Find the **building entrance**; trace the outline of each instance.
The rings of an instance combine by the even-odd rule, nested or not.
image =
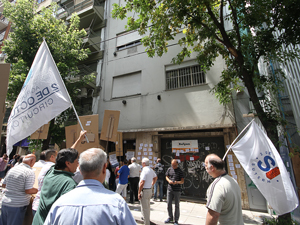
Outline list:
[[[224,137],[200,137],[198,138],[178,138],[174,139],[164,138],[161,139],[161,151],[162,163],[164,166],[165,173],[171,165],[172,159],[176,159],[180,160],[179,167],[183,170],[185,182],[182,186],[182,196],[190,197],[200,199],[204,199],[206,196],[206,191],[208,187],[213,180],[213,178],[206,172],[204,164],[205,157],[209,154],[213,153],[216,154],[222,158],[225,154]],[[190,153],[180,153],[180,154],[172,152],[172,140],[198,140],[198,146],[199,152]],[[166,180],[164,184],[166,192],[167,185]]]

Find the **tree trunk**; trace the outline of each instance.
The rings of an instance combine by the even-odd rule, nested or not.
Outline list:
[[[277,129],[278,122],[274,119],[270,118],[263,109],[259,101],[254,85],[253,81],[251,77],[247,71],[245,75],[244,74],[243,79],[244,83],[249,93],[249,95],[256,111],[257,115],[264,127],[266,131],[268,136],[278,151],[279,151],[279,139]],[[278,217],[278,224],[292,224],[291,214],[290,213],[286,213],[286,214],[279,216]]]
[[[275,147],[279,150],[279,145],[278,141],[279,141],[277,130],[277,128],[278,122],[274,119],[268,116],[266,112],[263,109],[259,101],[251,75],[247,72],[249,71],[244,71],[243,74],[243,80],[246,87],[249,93],[249,95],[256,111],[257,115],[265,129],[269,138],[270,138]]]

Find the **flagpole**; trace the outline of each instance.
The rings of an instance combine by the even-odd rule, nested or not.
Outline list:
[[[82,130],[83,132],[84,130],[84,129],[78,115],[76,110],[73,104],[72,99],[71,99],[67,89],[58,69],[57,66],[54,67],[58,70],[57,71],[59,74],[65,89],[70,100],[71,104],[72,107],[75,113],[77,119],[79,123]],[[43,36],[43,41],[44,41],[46,46],[49,51],[51,53],[51,52],[46,42],[44,37]],[[51,58],[54,64],[56,65],[56,63],[55,62],[52,56],[53,55],[49,54],[51,55]],[[86,134],[85,133],[85,137],[88,144],[89,142],[89,141]]]
[[[235,142],[239,137],[246,129],[246,127],[247,129],[249,125],[253,122],[255,118],[253,118],[248,124],[240,133],[235,139],[227,150],[223,158],[223,162],[224,161],[229,151],[234,144]]]

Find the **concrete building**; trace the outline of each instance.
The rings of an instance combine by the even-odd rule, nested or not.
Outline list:
[[[94,101],[93,114],[99,114],[99,126],[101,130],[105,110],[120,110],[120,115],[118,131],[120,131],[122,138],[117,142],[123,142],[123,159],[128,151],[133,152],[139,162],[143,157],[149,157],[150,165],[154,165],[157,157],[161,158],[166,170],[169,166],[172,158],[177,158],[186,176],[183,193],[185,197],[204,199],[206,194],[206,190],[212,180],[206,173],[203,163],[206,155],[210,153],[215,153],[223,157],[227,145],[231,144],[236,136],[235,116],[231,105],[226,106],[220,105],[217,99],[210,91],[219,80],[225,64],[222,58],[218,58],[213,66],[207,73],[203,73],[200,66],[196,61],[196,55],[194,54],[179,65],[172,64],[171,59],[180,51],[180,47],[176,45],[169,47],[168,53],[161,57],[149,58],[140,42],[141,38],[136,31],[125,31],[126,20],[122,21],[111,18],[112,3],[120,4],[118,0],[107,1],[104,13],[107,23],[104,29],[104,48],[103,67],[97,78],[97,85],[101,89],[100,94]],[[240,185],[242,190],[244,208],[249,208],[248,199],[243,169],[235,169],[234,174]],[[174,145],[181,142],[181,145],[190,141],[196,141],[197,151],[175,149]],[[109,152],[115,151],[114,143],[109,143]],[[233,161],[238,163],[234,156]]]
[[[99,77],[103,62],[103,44],[101,44],[101,40],[103,40],[103,36],[104,34],[103,30],[106,25],[106,20],[104,17],[104,8],[106,3],[101,0],[74,0],[59,0],[57,2],[59,6],[57,17],[64,20],[68,23],[70,21],[72,13],[76,13],[80,18],[80,29],[86,29],[87,35],[84,39],[84,43],[83,48],[89,48],[91,52],[86,60],[80,62],[79,67],[80,72],[78,77],[87,75],[92,73]],[[92,114],[93,101],[93,97],[98,96],[100,90],[97,86],[96,81],[88,84],[81,88],[81,104],[80,102],[81,107],[77,109],[79,115],[87,115]],[[40,3],[38,8],[51,4],[52,0],[47,0]]]

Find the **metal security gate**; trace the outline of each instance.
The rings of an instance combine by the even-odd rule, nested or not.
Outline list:
[[[204,199],[206,196],[206,191],[208,187],[213,180],[206,171],[204,164],[205,157],[209,154],[213,153],[218,155],[222,158],[225,154],[224,137],[203,137],[199,138],[191,138],[161,139],[161,149],[162,163],[166,172],[171,165],[172,159],[180,159],[179,167],[184,171],[185,182],[182,186],[182,196],[191,197],[199,199]],[[177,156],[172,151],[172,140],[198,140],[199,152],[195,153],[184,153]],[[165,187],[164,193],[166,193],[167,183],[165,180]]]

